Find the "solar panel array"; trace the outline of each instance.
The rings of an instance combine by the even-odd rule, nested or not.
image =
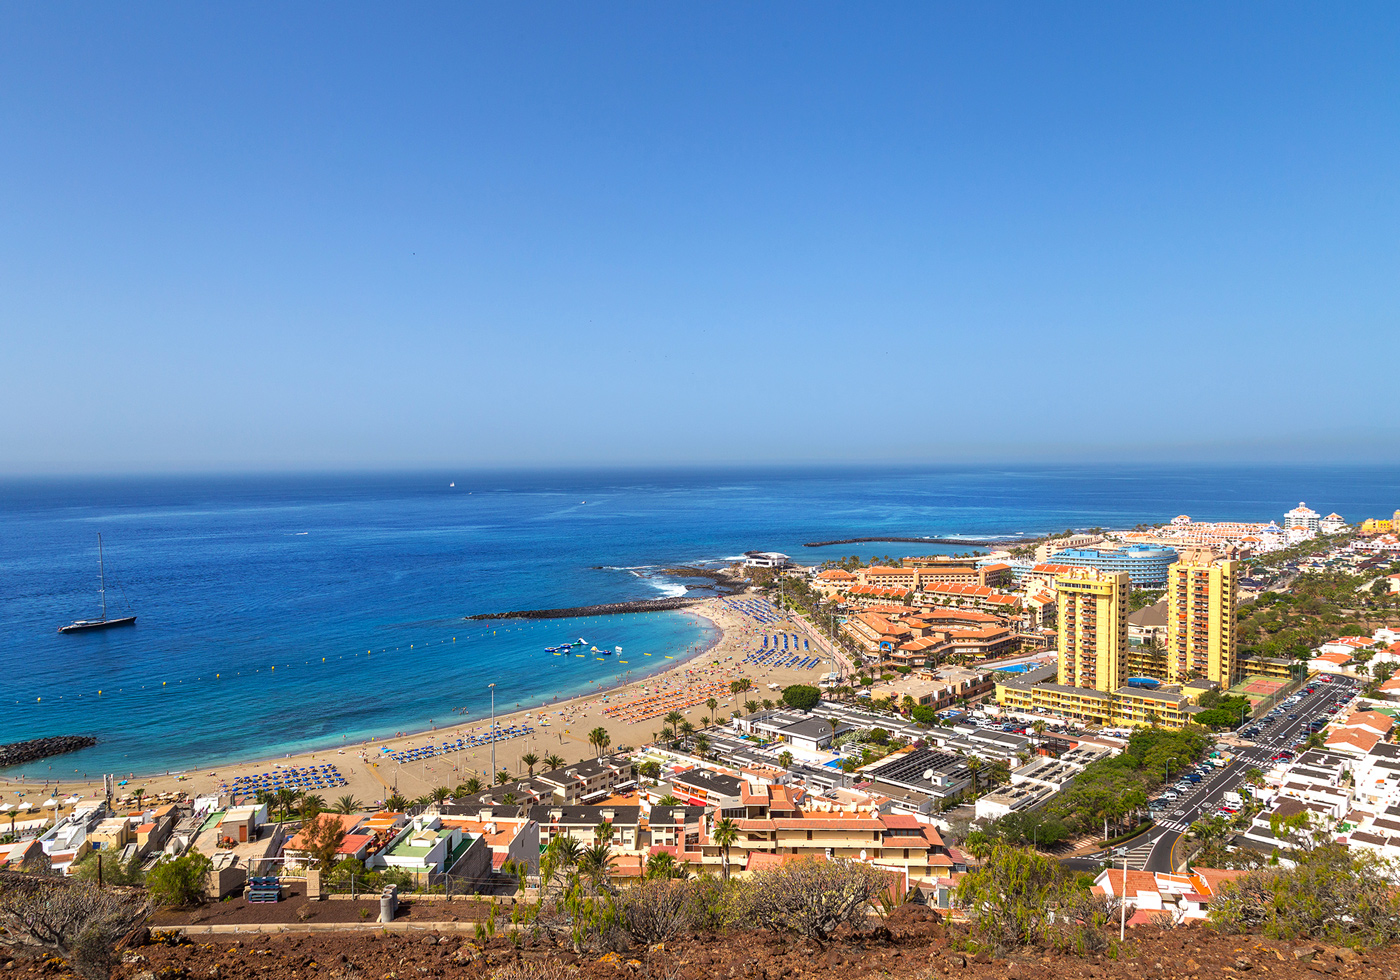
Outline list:
[[[925,772],[931,769],[940,772],[952,772],[961,766],[965,766],[965,760],[952,754],[932,749],[925,748],[908,753],[877,769],[871,774],[876,778],[888,781],[916,784],[923,781]]]

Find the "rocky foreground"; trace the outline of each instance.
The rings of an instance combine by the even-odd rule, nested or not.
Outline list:
[[[636,977],[694,980],[741,977],[762,980],[862,977],[986,980],[1051,980],[1055,978],[1092,978],[1096,980],[1214,980],[1218,978],[1288,980],[1334,975],[1366,980],[1396,980],[1400,947],[1355,951],[1312,942],[1271,940],[1256,936],[1220,936],[1204,926],[1136,929],[1117,952],[1084,957],[1032,949],[996,956],[959,949],[932,912],[908,907],[891,918],[888,939],[835,941],[822,948],[763,933],[737,933],[670,944],[647,955],[642,951],[581,954],[526,942],[519,949],[500,936],[483,943],[459,934],[357,932],[228,936],[176,946],[149,943],[129,950],[113,976],[133,980],[176,980],[207,977],[222,980],[349,978],[356,980],[405,980],[420,977],[492,978],[496,980],[549,980]],[[0,968],[11,976],[66,972],[59,962],[16,959],[0,952]]]

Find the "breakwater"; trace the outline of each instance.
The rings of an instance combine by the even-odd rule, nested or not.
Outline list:
[[[926,537],[900,537],[874,536],[838,539],[803,543],[805,547],[810,548],[859,543],[911,543],[950,546],[964,546],[980,548],[1007,547],[1025,543],[1019,539],[1004,540]]]
[[[51,736],[0,745],[0,768],[38,760],[51,756],[86,748],[97,744],[97,738],[89,736]]]
[[[665,611],[686,608],[705,600],[699,598],[669,597],[667,598],[552,609],[523,610],[495,613],[480,614],[464,617],[467,621],[510,619],[543,619],[583,617],[641,612]]]

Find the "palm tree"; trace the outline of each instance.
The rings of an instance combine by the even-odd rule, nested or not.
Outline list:
[[[333,812],[340,814],[352,814],[358,812],[364,808],[363,804],[352,795],[343,795],[337,799]]]
[[[289,788],[283,788],[275,791],[271,799],[273,811],[280,811],[282,820],[287,820],[297,800],[297,792]]]
[[[792,764],[794,758],[792,752],[785,750],[778,755],[778,763],[785,769],[789,768]]]
[[[984,765],[983,761],[977,755],[970,755],[966,757],[965,763],[971,775],[971,785],[974,799],[976,796],[978,784],[978,776]]]
[[[141,801],[146,792],[144,788],[138,788],[131,794],[135,797],[137,809],[141,810]]]
[[[701,729],[709,727],[711,719],[707,716],[702,716],[700,720],[700,725]]]
[[[600,757],[605,749],[610,743],[611,739],[604,727],[598,726],[589,733],[589,742],[595,749],[597,756]]]
[[[659,879],[667,879],[673,877],[675,873],[675,864],[674,859],[668,851],[661,851],[650,856],[645,869],[645,877],[650,880]]]
[[[612,870],[613,860],[610,848],[606,843],[599,842],[585,847],[579,859],[578,864],[581,874],[588,878],[595,892],[604,887]]]
[[[738,840],[739,832],[737,826],[732,819],[726,817],[717,822],[714,827],[712,838],[722,851],[722,875],[724,880],[728,880],[730,872],[729,864],[730,848]]]
[[[582,846],[579,841],[568,834],[564,834],[551,841],[551,847],[555,848],[557,855],[565,867],[572,867],[576,865],[582,853]]]
[[[482,782],[479,777],[473,776],[467,779],[462,787],[466,790],[466,795],[474,795],[482,791]]]
[[[595,838],[598,842],[610,844],[614,833],[614,826],[612,822],[608,820],[603,820],[596,825],[594,830]]]
[[[502,798],[502,804],[506,806],[515,806],[518,802],[516,795],[510,792],[506,792]]]
[[[409,801],[395,790],[385,801],[385,806],[391,811],[403,811],[408,807]]]
[[[673,710],[664,717],[665,723],[670,726],[673,731],[677,730],[684,719],[680,712]]]
[[[443,803],[447,799],[451,797],[452,793],[451,789],[445,786],[439,786],[432,790],[431,795],[434,801],[439,804]]]
[[[657,804],[659,806],[675,806],[680,805],[680,801],[671,794],[667,794],[660,799]]]
[[[694,725],[687,721],[683,721],[680,726],[680,730],[684,735],[688,736],[694,733],[695,729]]]
[[[527,752],[521,756],[521,761],[527,768],[528,774],[532,779],[534,767],[540,762],[538,755],[532,752]]]
[[[993,842],[987,833],[979,830],[971,832],[964,841],[963,850],[979,861],[984,861],[991,853]]]
[[[540,859],[540,868],[542,884],[546,884],[561,876],[567,881],[571,877],[570,872],[577,867],[582,851],[579,841],[566,834],[553,838],[545,848]]]
[[[303,822],[311,819],[327,807],[325,799],[313,793],[297,793],[297,812]]]
[[[740,693],[748,691],[752,688],[752,681],[747,678],[741,678],[737,681],[738,685],[738,690]]]
[[[1038,749],[1041,742],[1041,737],[1046,729],[1046,723],[1042,720],[1038,719],[1033,722],[1031,727],[1035,737],[1035,743]]]
[[[557,769],[562,767],[566,764],[564,758],[556,754],[552,754],[545,757],[543,761],[544,765],[552,769]]]
[[[699,734],[695,740],[695,749],[703,755],[708,749],[710,744],[708,738],[703,734]]]
[[[759,703],[753,700],[747,700],[744,704],[744,708],[747,713],[751,715],[757,711],[759,707]]]
[[[511,780],[512,777],[508,770],[501,769],[495,775],[495,781],[496,785],[503,785]]]
[[[423,794],[411,801],[413,805],[419,807],[424,807],[429,805],[434,802],[432,796],[429,794]]]
[[[774,706],[774,702],[770,699],[764,698],[762,701],[762,705],[765,710],[772,710]]]

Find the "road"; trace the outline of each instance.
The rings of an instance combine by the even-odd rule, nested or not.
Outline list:
[[[1181,844],[1191,823],[1215,812],[1221,804],[1224,793],[1238,787],[1248,769],[1254,766],[1267,771],[1272,756],[1306,734],[1306,729],[1311,719],[1326,712],[1327,706],[1337,698],[1349,699],[1357,693],[1358,682],[1337,676],[1332,683],[1315,683],[1315,692],[1293,706],[1284,708],[1284,716],[1252,741],[1242,741],[1229,765],[1217,769],[1175,802],[1176,808],[1162,811],[1157,823],[1128,853],[1128,867],[1155,872],[1172,872],[1176,868]],[[1296,719],[1287,718],[1292,713],[1299,715]]]

